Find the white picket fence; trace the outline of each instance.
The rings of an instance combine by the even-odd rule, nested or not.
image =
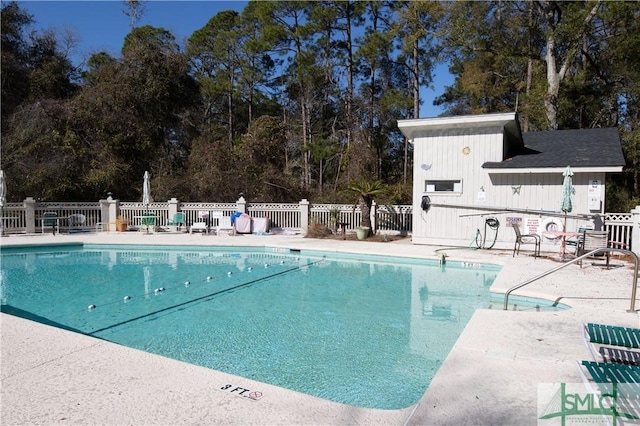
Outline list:
[[[122,202],[110,198],[96,202],[38,202],[28,197],[23,203],[9,203],[1,209],[3,234],[32,234],[42,232],[42,217],[45,212],[55,212],[60,219],[61,232],[115,231],[116,218],[121,218],[132,224],[139,222],[141,217],[147,214],[155,216],[155,224],[160,227],[165,227],[177,212],[184,213],[187,226],[200,221],[205,212],[211,218],[213,212],[221,212],[225,217],[237,212],[249,214],[253,218],[268,218],[271,229],[290,230],[305,234],[311,224],[324,224],[335,229],[341,224],[348,231],[354,231],[361,223],[362,214],[358,206],[347,204],[313,204],[304,199],[297,203],[247,203],[243,198],[231,203],[183,202],[173,199],[166,202],[153,202],[148,207],[139,202]],[[371,214],[372,227],[376,232],[393,233],[407,235],[412,233],[413,205],[378,205],[374,203]],[[633,249],[634,222],[640,228],[640,206],[629,213],[606,213],[603,219],[611,241],[618,243],[619,247]],[[81,225],[65,226],[65,220],[73,215],[82,215],[85,219]],[[635,230],[640,236],[640,229]]]
[[[155,216],[155,226],[166,227],[176,213],[184,213],[187,226],[203,220],[202,217],[212,217],[214,212],[218,212],[227,217],[236,212],[249,214],[253,218],[269,218],[270,228],[290,230],[306,233],[309,224],[331,224],[342,223],[347,231],[355,230],[361,223],[361,212],[359,206],[340,204],[311,204],[306,199],[298,203],[248,203],[242,198],[234,203],[181,202],[174,199],[164,202],[153,202],[147,206],[139,202],[122,202],[110,199],[101,200],[96,203],[37,202],[30,198],[21,203],[7,203],[2,212],[2,225],[5,233],[35,233],[42,232],[42,218],[44,213],[56,213],[60,220],[62,231],[100,231],[115,230],[116,218],[131,224],[139,223],[141,218],[146,215]],[[412,215],[412,205],[379,206],[374,203],[372,210],[372,223],[377,231],[407,234],[411,233]],[[76,214],[84,215],[85,220],[82,226],[65,227],[65,220]]]

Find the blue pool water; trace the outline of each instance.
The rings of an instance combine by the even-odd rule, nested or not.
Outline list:
[[[489,289],[500,267],[449,262],[445,266],[422,260],[273,249],[100,246],[78,246],[2,249],[1,299],[2,311],[96,337],[138,349],[339,402],[368,408],[397,409],[417,403],[476,308],[488,307]]]

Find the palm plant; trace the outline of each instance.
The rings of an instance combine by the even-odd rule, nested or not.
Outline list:
[[[361,210],[361,227],[365,228],[369,228],[369,233],[371,233],[371,209],[375,196],[384,195],[387,191],[387,187],[382,181],[378,180],[370,181],[366,180],[362,180],[353,183],[348,187],[347,192],[356,197],[355,205],[359,205]]]

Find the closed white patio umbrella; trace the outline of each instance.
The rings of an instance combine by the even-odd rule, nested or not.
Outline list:
[[[565,213],[564,219],[563,228],[566,233],[567,230],[567,213],[571,212],[573,208],[572,203],[572,195],[574,190],[573,188],[572,179],[573,173],[570,166],[568,166],[563,173],[564,178],[563,181],[562,192],[561,211]],[[562,254],[564,258],[566,248],[566,237],[567,236],[563,235],[562,240]]]
[[[146,208],[146,212],[147,216],[149,212],[149,206],[152,201],[151,195],[150,182],[150,175],[148,171],[145,171],[143,178],[143,190],[142,203]],[[147,230],[146,228],[147,234],[149,231],[149,223],[146,224]]]
[[[568,166],[563,173],[564,178],[563,183],[562,190],[562,194],[561,211],[565,213],[570,213],[572,210],[572,200],[573,188],[572,179],[573,173],[570,166]]]
[[[563,181],[562,192],[561,211],[565,213],[564,224],[564,229],[566,229],[566,215],[572,211],[572,200],[573,188],[572,179],[573,173],[570,166],[568,166],[563,173],[564,179]]]

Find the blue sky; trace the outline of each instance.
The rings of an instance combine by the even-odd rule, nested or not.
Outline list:
[[[124,13],[124,3],[118,0],[104,1],[56,1],[52,0],[40,1],[31,1],[19,0],[20,6],[34,17],[36,29],[54,29],[59,32],[67,28],[74,32],[80,43],[72,55],[73,61],[78,63],[98,51],[106,51],[114,56],[118,56],[126,35],[130,32],[130,20]],[[184,42],[194,31],[203,27],[211,17],[224,10],[242,11],[247,2],[243,1],[151,1],[145,2],[145,12],[138,25],[150,25],[164,28],[172,32],[179,42]],[[442,93],[445,85],[451,85],[454,79],[448,74],[446,66],[440,66],[436,71],[434,89],[422,88],[421,93],[422,102],[421,117],[429,117],[438,116],[442,111],[432,105],[433,99]]]

